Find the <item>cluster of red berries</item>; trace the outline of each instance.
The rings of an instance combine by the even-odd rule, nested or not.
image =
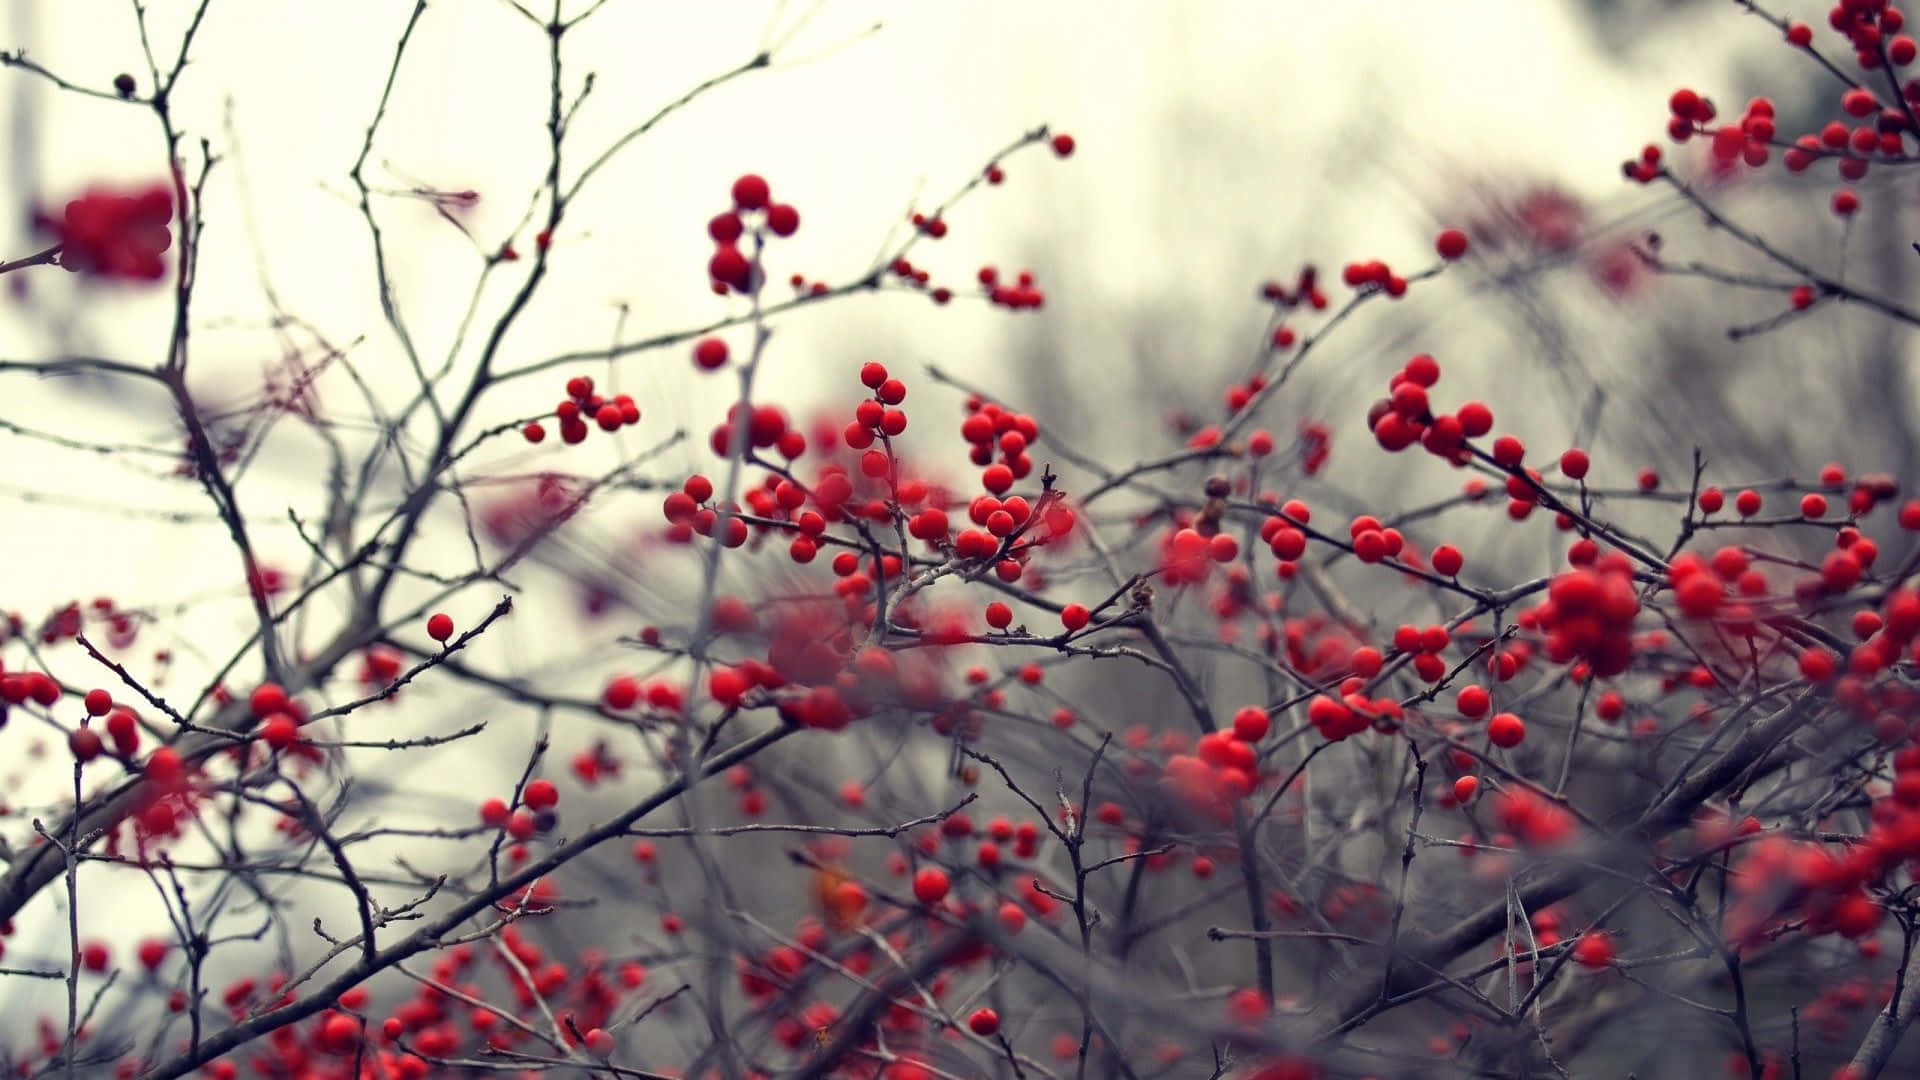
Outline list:
[[[620,675],[609,680],[603,689],[602,702],[607,708],[616,712],[625,712],[636,707],[644,700],[648,707],[665,712],[679,714],[684,707],[684,693],[678,685],[663,679],[644,682],[631,675]]]
[[[696,533],[702,536],[712,537],[719,520],[719,512],[709,504],[715,494],[712,482],[704,475],[694,474],[684,482],[681,490],[668,495],[663,502],[663,512],[673,531],[669,538],[687,539]],[[749,537],[749,525],[738,516],[736,506],[727,519],[724,532],[719,539],[724,546],[734,548],[744,545]]]
[[[60,264],[68,270],[104,278],[152,282],[166,275],[166,267],[162,255],[171,245],[170,223],[173,216],[173,193],[169,184],[159,182],[126,192],[99,186],[68,202],[58,219],[44,212],[37,215],[38,226],[51,232],[61,245]]]
[[[1524,844],[1537,848],[1553,848],[1563,846],[1571,839],[1577,826],[1577,818],[1562,805],[1524,786],[1512,785],[1503,789],[1495,803],[1495,817],[1501,827]]]
[[[1315,311],[1324,310],[1329,304],[1328,298],[1318,287],[1317,268],[1311,264],[1304,264],[1298,274],[1294,286],[1290,288],[1273,279],[1262,284],[1260,298],[1283,311],[1291,310],[1305,304]],[[1282,341],[1277,327],[1273,344],[1277,347],[1286,347],[1293,343],[1292,331],[1287,331],[1286,340]]]
[[[1616,550],[1601,554],[1593,541],[1584,539],[1574,542],[1568,556],[1572,568],[1553,577],[1544,602],[1530,610],[1532,623],[1545,634],[1546,655],[1555,663],[1585,662],[1597,676],[1610,677],[1626,670],[1634,656],[1632,628],[1641,607],[1630,558]],[[1718,604],[1719,586],[1716,579],[1706,582]],[[1690,612],[1686,596],[1681,596],[1681,607]],[[1687,586],[1689,596],[1702,586]]]
[[[1830,156],[1838,159],[1838,176],[1852,183],[1865,177],[1872,158],[1905,158],[1905,138],[1920,136],[1911,126],[1909,109],[1920,102],[1920,80],[1909,80],[1897,87],[1903,102],[1887,105],[1871,90],[1850,81],[1839,100],[1841,111],[1857,121],[1871,121],[1852,127],[1836,119],[1818,132],[1799,135],[1781,158],[1787,170],[1797,173]],[[1711,100],[1684,86],[1670,94],[1667,132],[1679,143],[1698,135],[1709,136],[1714,165],[1724,171],[1742,162],[1753,168],[1767,164],[1777,133],[1773,102],[1763,96],[1750,101],[1738,122],[1709,127],[1718,114]],[[1912,36],[1903,33],[1904,13],[1884,0],[1842,0],[1829,11],[1829,25],[1846,39],[1862,69],[1897,68],[1911,64],[1920,50]],[[1644,183],[1659,175],[1657,150],[1649,146],[1639,162],[1626,162],[1626,176]],[[1831,209],[1840,216],[1852,215],[1859,207],[1858,195],[1850,188],[1841,187],[1832,194]],[[1812,48],[1813,28],[1798,22],[1787,25],[1786,42],[1797,49]]]
[[[1904,26],[1904,13],[1886,0],[1836,0],[1828,15],[1829,27],[1846,38],[1860,67],[1870,71],[1887,65],[1904,66],[1914,61],[1918,49],[1913,38],[1901,33]],[[1794,29],[1789,27],[1789,36],[1793,35]],[[1794,42],[1803,46],[1808,42]]]
[[[1737,899],[1728,912],[1729,941],[1746,948],[1766,940],[1769,930],[1791,919],[1805,919],[1808,933],[1837,933],[1857,940],[1877,930],[1886,913],[1865,891],[1903,861],[1920,855],[1920,818],[1913,795],[1920,794],[1920,750],[1909,746],[1896,755],[1895,797],[1883,797],[1874,803],[1874,822],[1864,840],[1839,855],[1822,845],[1792,840],[1778,834],[1763,834],[1746,847],[1736,865],[1740,874],[1733,884]]]
[[[729,290],[749,294],[759,287],[761,276],[755,261],[740,250],[739,243],[748,226],[748,216],[756,217],[767,233],[780,237],[790,237],[799,227],[799,212],[789,204],[772,202],[768,181],[756,174],[744,174],[734,181],[731,190],[733,208],[710,219],[706,230],[716,246],[707,266],[710,283],[716,293],[724,294]]]
[[[603,432],[613,433],[625,426],[637,424],[641,417],[640,410],[630,395],[620,394],[608,400],[595,392],[593,378],[582,375],[568,379],[565,386],[567,397],[556,405],[554,412],[559,421],[561,438],[564,443],[574,445],[584,441],[589,434],[588,419]],[[522,435],[530,443],[538,444],[546,438],[546,428],[535,420],[523,426]]]
[[[502,829],[514,840],[523,842],[553,826],[552,812],[559,802],[559,790],[551,780],[540,778],[528,782],[522,792],[519,807],[510,807],[506,801],[498,798],[484,800],[479,809],[479,817],[483,824],[491,828]]]
[[[1757,96],[1748,103],[1739,121],[1712,129],[1710,147],[1713,158],[1724,168],[1740,160],[1755,168],[1764,166],[1770,158],[1770,146],[1775,134],[1774,107],[1769,99]],[[1716,112],[1712,102],[1683,87],[1669,98],[1669,133],[1685,132],[1674,136],[1677,141],[1683,141],[1716,117]],[[1843,175],[1849,167],[1843,162]],[[1792,170],[1795,164],[1789,161],[1788,166]],[[1864,159],[1860,163],[1864,175]]]
[[[34,671],[0,674],[0,700],[12,705],[20,705],[30,700],[43,707],[50,707],[60,700],[63,692],[58,682],[45,673]]]
[[[1390,698],[1369,698],[1362,693],[1366,679],[1356,674],[1343,683],[1341,696],[1317,695],[1309,701],[1308,719],[1322,737],[1331,742],[1340,741],[1371,728],[1386,731],[1392,731],[1405,714],[1399,702]]]
[[[1465,440],[1485,436],[1493,427],[1493,414],[1486,405],[1472,400],[1451,414],[1434,414],[1427,392],[1440,380],[1441,367],[1430,354],[1417,354],[1389,379],[1389,396],[1376,401],[1368,410],[1367,422],[1378,443],[1389,452],[1398,452],[1418,443],[1434,455],[1456,464],[1463,464],[1472,457]]]
[[[1045,304],[1045,294],[1035,284],[1035,275],[1029,270],[1020,270],[1011,283],[1004,280],[993,265],[985,265],[975,274],[990,304],[1012,311],[1037,310]]]
[[[474,947],[464,944],[443,951],[418,994],[401,1002],[382,1020],[367,1019],[371,998],[364,986],[343,993],[336,1008],[321,1011],[306,1026],[289,1026],[261,1045],[273,1053],[254,1056],[251,1067],[262,1074],[284,1071],[289,1060],[313,1073],[324,1061],[360,1062],[371,1073],[400,1080],[424,1080],[438,1068],[432,1061],[467,1052],[479,1057],[512,1052],[539,1035],[510,1019],[511,1013],[479,1004],[492,995],[479,984],[485,973],[476,969]],[[497,974],[522,1012],[548,1005],[574,1041],[602,1061],[616,1051],[619,1040],[608,1031],[621,1000],[647,983],[645,965],[629,960],[610,973],[602,950],[589,948],[574,967],[552,958],[510,924],[500,932],[501,955],[494,954]],[[261,1009],[277,1007],[288,979],[278,972],[269,979],[263,996],[250,977],[236,981],[225,991],[236,1022]],[[212,1080],[237,1080],[238,1067],[222,1058],[205,1069]],[[551,903],[550,890],[539,890],[541,903]]]
[[[870,362],[861,366],[860,379],[873,395],[857,404],[854,416],[843,429],[842,436],[849,449],[861,452],[860,469],[865,476],[876,480],[892,476],[896,461],[890,450],[885,448],[889,440],[905,433],[909,421],[906,412],[899,407],[906,397],[907,389],[901,380],[891,377],[884,364]],[[874,447],[876,441],[882,442],[883,447]]]
[[[1231,820],[1234,804],[1252,794],[1259,781],[1258,754],[1251,740],[1240,737],[1237,721],[1235,727],[1206,734],[1197,741],[1194,754],[1174,753],[1166,759],[1161,784],[1177,802],[1220,821]]]
[[[1240,554],[1239,542],[1233,535],[1218,530],[1217,525],[1204,523],[1204,529],[1193,524],[1181,525],[1167,532],[1161,548],[1160,571],[1162,581],[1171,586],[1192,585],[1207,580],[1214,564],[1231,564]]]
[[[1348,286],[1357,289],[1374,288],[1392,298],[1399,298],[1405,294],[1408,284],[1406,277],[1394,273],[1386,262],[1379,260],[1368,260],[1349,263],[1343,267],[1342,280]]]
[[[1032,461],[1027,451],[1040,440],[1038,423],[1030,415],[1015,412],[972,395],[966,403],[967,415],[960,428],[960,434],[970,447],[970,461],[977,466],[989,466],[981,481],[990,494],[1004,494],[1016,480],[1024,479],[1032,472]],[[997,467],[991,464],[997,452],[1001,460]]]
[[[1394,632],[1392,643],[1396,651],[1413,657],[1412,666],[1419,677],[1429,683],[1438,682],[1445,674],[1447,666],[1442,654],[1451,644],[1452,635],[1446,626],[1435,624],[1422,629],[1409,624],[1401,624]]]
[[[285,751],[291,748],[300,749],[299,731],[309,720],[309,711],[304,703],[292,697],[277,683],[267,682],[257,687],[248,698],[248,708],[259,728],[259,739],[274,751]]]

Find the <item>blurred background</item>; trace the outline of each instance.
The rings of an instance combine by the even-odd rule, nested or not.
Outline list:
[[[1890,170],[1858,183],[1865,208],[1848,224],[1826,212],[1832,170],[1711,175],[1702,145],[1666,141],[1666,95],[1689,84],[1735,115],[1750,96],[1770,95],[1788,138],[1834,115],[1838,84],[1782,47],[1777,30],[1727,0],[1464,0],[1456,3],[1152,2],[611,2],[566,46],[567,78],[594,77],[568,137],[577,163],[701,81],[772,47],[775,63],[706,94],[610,161],[553,238],[549,277],[501,353],[509,367],[710,322],[743,309],[707,288],[705,225],[741,172],[760,172],[803,221],[768,257],[777,296],[790,273],[833,284],[860,278],[913,209],[935,205],[1036,124],[1073,134],[1079,149],[1062,161],[1039,148],[1005,159],[1006,183],[971,196],[913,259],[959,295],[944,307],[909,289],[850,296],[778,319],[758,393],[802,421],[855,400],[857,365],[877,358],[909,383],[910,445],[950,454],[964,394],[923,376],[930,363],[1041,419],[1046,440],[1118,465],[1175,449],[1265,357],[1274,314],[1259,289],[1314,264],[1338,307],[1343,263],[1382,258],[1404,274],[1430,265],[1438,227],[1468,227],[1475,249],[1462,266],[1392,304],[1370,304],[1317,349],[1261,419],[1287,446],[1307,421],[1330,430],[1326,467],[1275,486],[1340,512],[1407,507],[1455,493],[1462,476],[1424,454],[1387,458],[1366,434],[1365,409],[1412,352],[1441,358],[1440,400],[1482,399],[1530,447],[1587,446],[1601,482],[1627,487],[1643,467],[1683,489],[1698,446],[1723,486],[1809,473],[1830,459],[1856,470],[1915,475],[1909,334],[1884,318],[1826,303],[1766,334],[1728,337],[1785,309],[1782,294],[1654,274],[1633,247],[1740,269],[1758,264],[1667,190],[1623,181],[1619,167],[1651,140],[1734,217],[1823,271],[1894,298],[1911,293],[1914,189]],[[369,240],[348,179],[412,4],[391,0],[290,4],[213,2],[173,105],[191,176],[212,149],[191,371],[197,399],[241,418],[286,389],[295,368],[337,348],[378,397],[401,400],[415,383],[380,309]],[[122,380],[4,376],[0,420],[119,450],[107,454],[0,431],[0,604],[33,626],[66,604],[107,595],[152,614],[141,644],[175,651],[166,685],[195,690],[249,626],[237,562],[194,484],[171,475],[181,434],[165,402]],[[427,8],[368,161],[396,300],[424,354],[447,359],[488,254],[535,244],[525,216],[546,162],[546,37],[503,2],[460,0]],[[658,495],[627,491],[570,527],[520,583],[570,600],[523,604],[472,655],[502,675],[563,679],[587,697],[631,656],[608,642],[686,601],[689,560],[657,548]],[[98,181],[136,183],[164,176],[166,149],[146,109],[70,93],[17,68],[0,80],[14,214],[0,215],[0,256],[20,257],[45,245],[30,218]],[[545,372],[499,391],[477,418],[485,424],[548,410],[571,373],[634,396],[645,416],[625,452],[688,431],[649,473],[664,480],[712,466],[705,437],[737,392],[733,379],[698,375],[679,346]],[[170,293],[96,285],[44,268],[7,276],[0,357],[99,356],[152,365],[164,356]],[[369,764],[383,822],[467,816],[475,792],[512,783],[534,722],[472,691],[421,685],[392,714],[405,733],[502,720],[464,754]],[[0,41],[75,84],[104,90],[121,71],[151,83],[129,6],[117,0],[5,0]],[[314,520],[324,488],[311,435],[284,423],[252,444],[240,493],[266,558],[296,574],[309,558],[287,515]],[[1502,529],[1499,506],[1409,529],[1422,545],[1458,542],[1490,583],[1537,575],[1559,551],[1557,534]],[[57,796],[40,764],[46,730],[2,733],[15,836]],[[985,264],[1034,273],[1045,307],[1014,314],[980,301],[971,282]],[[7,958],[59,960],[62,913],[48,895],[24,918]],[[1062,685],[1092,715],[1165,691],[1130,672],[1099,685]],[[336,370],[318,385],[348,442],[377,434]],[[553,468],[552,448],[514,444],[476,462],[475,474]],[[170,58],[194,4],[152,0],[153,49]],[[596,436],[564,466],[593,475],[620,451]],[[454,226],[425,192],[477,192]],[[1781,2],[1768,10],[1822,26],[1824,6]],[[451,513],[428,536],[458,552],[467,540]],[[451,610],[468,626],[498,598],[476,593]],[[497,278],[479,292],[483,312],[512,291]],[[1302,310],[1284,319],[1306,336],[1325,318]],[[93,919],[118,909],[100,893],[81,898]],[[561,729],[556,756],[592,741]],[[1687,1030],[1712,1055],[1725,1033]],[[943,761],[929,759],[921,783],[936,790]],[[1088,476],[1056,460],[1070,492]],[[97,678],[71,656],[65,679]]]

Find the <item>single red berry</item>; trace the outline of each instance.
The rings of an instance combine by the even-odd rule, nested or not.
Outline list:
[[[1608,935],[1602,931],[1591,931],[1582,935],[1573,948],[1573,956],[1576,962],[1589,969],[1596,970],[1608,967],[1613,963],[1614,950]]]
[[[738,215],[730,211],[715,216],[708,222],[708,232],[710,237],[717,245],[733,245],[743,233],[744,229],[743,223]]]
[[[526,807],[522,807],[513,811],[507,822],[506,831],[511,838],[517,841],[524,841],[533,837],[538,831],[538,824],[534,812]]]
[[[1051,140],[1051,146],[1056,155],[1062,158],[1068,157],[1074,152],[1076,145],[1074,137],[1069,134],[1062,133],[1053,136]]]
[[[1572,480],[1581,480],[1587,475],[1590,465],[1589,455],[1582,449],[1574,448],[1564,452],[1560,461],[1560,468],[1563,475]]]
[[[261,728],[260,737],[272,750],[284,750],[298,740],[298,726],[294,718],[284,713],[280,713],[268,718]]]
[[[90,728],[82,727],[71,732],[68,739],[70,751],[76,760],[83,763],[90,761],[99,756],[103,748],[103,743],[97,732]]]
[[[729,350],[725,341],[715,336],[700,340],[695,346],[693,356],[696,365],[703,370],[716,370],[727,363],[729,356]]]
[[[276,683],[264,683],[253,692],[250,698],[250,709],[255,719],[262,719],[273,713],[283,711],[287,708],[289,700],[286,691]]]
[[[143,771],[148,780],[163,788],[172,788],[181,779],[183,767],[179,754],[170,747],[161,747],[153,752],[146,761]]]
[[[1076,603],[1069,603],[1061,611],[1061,621],[1066,630],[1070,632],[1076,632],[1084,627],[1089,623],[1091,616],[1090,610],[1083,605]]]
[[[530,808],[537,811],[551,808],[559,802],[559,793],[557,787],[552,781],[542,778],[528,782],[523,793],[523,802]]]
[[[1470,401],[1461,405],[1455,414],[1461,425],[1462,433],[1469,438],[1477,438],[1490,433],[1494,423],[1494,417],[1490,408],[1482,402]]]
[[[1735,502],[1736,511],[1743,517],[1752,517],[1761,511],[1763,504],[1762,496],[1754,489],[1744,489],[1736,495]]]
[[[112,710],[113,700],[110,692],[99,688],[88,690],[84,698],[85,710],[92,716],[102,716]]]
[[[1430,555],[1430,562],[1434,570],[1441,575],[1450,577],[1457,576],[1463,566],[1463,557],[1460,551],[1452,545],[1443,544],[1435,548]]]
[[[1453,792],[1456,803],[1464,805],[1472,801],[1477,792],[1479,785],[1478,777],[1471,775],[1458,777],[1454,784]]]
[[[1801,653],[1798,660],[1798,665],[1803,676],[1810,681],[1818,683],[1824,682],[1832,678],[1837,668],[1837,662],[1832,653],[1820,648],[1811,648]]]
[[[737,210],[758,210],[767,207],[770,197],[770,188],[768,182],[758,174],[743,174],[732,184],[731,195]]]
[[[450,615],[443,613],[436,613],[427,620],[426,628],[428,635],[436,641],[445,642],[454,634],[454,622]]]
[[[1487,732],[1490,740],[1494,745],[1504,748],[1516,746],[1525,739],[1525,726],[1519,717],[1510,713],[1496,714],[1488,723]]]
[[[1000,1023],[999,1017],[995,1011],[989,1008],[981,1008],[974,1011],[968,1018],[968,1027],[974,1034],[982,1036],[991,1036],[998,1032]]]
[[[1445,260],[1457,260],[1466,253],[1469,247],[1467,234],[1462,229],[1450,227],[1442,230],[1437,236],[1435,244],[1437,253]]]
[[[767,207],[767,222],[769,230],[779,237],[788,237],[798,230],[800,219],[797,209],[786,203],[776,203]]]
[[[930,866],[922,869],[913,878],[912,887],[915,897],[923,904],[931,906],[945,898],[951,887],[950,879],[945,871],[937,867]]]
[[[1497,464],[1509,469],[1518,467],[1524,458],[1524,445],[1520,439],[1511,435],[1503,435],[1496,439],[1492,448],[1492,456]]]
[[[1004,629],[1010,625],[1013,615],[1010,607],[1004,603],[996,601],[988,604],[985,610],[985,618],[989,625],[997,629]]]
[[[1479,717],[1487,712],[1491,704],[1491,696],[1486,689],[1477,685],[1468,685],[1460,690],[1457,696],[1457,707],[1462,714],[1469,717]]]

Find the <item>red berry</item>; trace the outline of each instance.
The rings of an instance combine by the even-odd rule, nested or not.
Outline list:
[[[70,751],[76,760],[83,763],[92,760],[102,752],[103,744],[97,732],[90,728],[82,727],[71,732],[68,739]]]
[[[1443,544],[1435,548],[1430,555],[1430,562],[1434,570],[1441,575],[1452,577],[1458,575],[1463,566],[1463,556],[1455,546]]]
[[[1487,732],[1490,740],[1494,745],[1504,748],[1510,748],[1522,742],[1525,736],[1525,726],[1519,717],[1510,713],[1496,714],[1488,723]]]
[[[1489,692],[1484,688],[1477,685],[1468,685],[1460,690],[1457,696],[1457,707],[1462,714],[1469,717],[1478,717],[1484,715],[1491,706],[1491,698]]]
[[[767,180],[756,174],[743,174],[732,184],[731,194],[736,208],[740,210],[757,210],[767,207],[770,196],[770,190]]]
[[[725,365],[729,357],[729,350],[725,341],[715,336],[700,340],[695,346],[693,355],[696,365],[703,370],[715,370]]]
[[[1601,931],[1591,931],[1582,935],[1573,948],[1573,956],[1576,962],[1587,968],[1596,970],[1610,966],[1613,960],[1614,952],[1610,939],[1606,933]]]
[[[923,904],[930,906],[939,902],[946,897],[950,889],[950,879],[945,871],[937,867],[930,866],[922,869],[913,878],[912,887],[915,897]]]
[[[287,708],[289,700],[285,690],[276,683],[264,683],[253,692],[250,699],[250,709],[255,719],[263,719],[273,713],[283,711]]]
[[[968,1018],[968,1027],[974,1034],[982,1036],[991,1036],[998,1032],[1000,1021],[996,1012],[989,1008],[981,1008],[974,1011]]]
[[[454,624],[451,616],[444,613],[436,613],[428,619],[426,627],[428,635],[436,641],[445,642],[454,634]]]
[[[533,780],[526,785],[523,794],[523,800],[526,806],[537,811],[551,808],[559,802],[559,791],[552,781],[543,778]]]
[[[90,716],[103,716],[113,708],[113,700],[109,691],[98,688],[87,691],[84,700],[85,709]]]
[[[1062,158],[1068,157],[1074,152],[1076,145],[1074,137],[1068,134],[1063,133],[1052,136],[1051,146],[1056,155]]]
[[[1452,260],[1460,258],[1467,252],[1469,244],[1467,234],[1459,228],[1446,228],[1439,233],[1435,243],[1436,251],[1443,259]]]
[[[1509,469],[1518,467],[1524,458],[1524,445],[1516,436],[1504,435],[1496,439],[1492,448],[1492,456],[1497,464]]]
[[[1455,415],[1461,424],[1462,432],[1467,438],[1477,438],[1488,434],[1493,427],[1494,419],[1491,409],[1483,403],[1476,401],[1469,401],[1460,406]]]

